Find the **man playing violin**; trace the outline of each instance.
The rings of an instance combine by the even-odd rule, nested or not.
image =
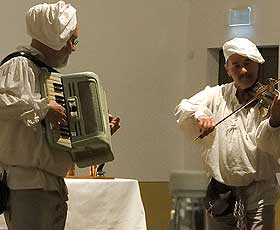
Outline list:
[[[249,101],[254,97],[250,89],[258,82],[260,65],[265,61],[254,43],[244,38],[234,38],[223,45],[224,56],[226,61],[225,68],[233,82],[212,87],[208,87],[188,99],[183,99],[176,108],[175,115],[179,126],[189,138],[201,137],[196,142],[204,147],[203,160],[206,171],[211,178],[208,188],[206,201],[207,215],[207,225],[209,230],[239,229],[254,230],[262,229],[269,230],[274,230],[275,205],[280,193],[276,175],[279,170],[278,160],[280,153],[280,145],[276,144],[280,141],[280,97],[275,97],[270,109],[269,117],[262,116],[260,104],[255,101],[217,125],[217,123]]]

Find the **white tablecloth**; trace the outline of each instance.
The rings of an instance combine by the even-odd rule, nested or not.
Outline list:
[[[66,183],[69,191],[68,214],[66,224],[66,230],[147,230],[146,226],[145,213],[140,194],[139,186],[137,180],[123,179],[66,179]],[[0,229],[7,229],[5,225],[3,215],[1,215],[0,222]]]

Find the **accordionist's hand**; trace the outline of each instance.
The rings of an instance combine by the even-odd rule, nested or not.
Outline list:
[[[59,129],[61,126],[62,125],[66,124],[67,117],[66,116],[65,112],[65,108],[59,104],[54,101],[50,101],[49,105],[49,109],[46,115],[46,119],[52,124],[55,129]]]
[[[113,115],[109,114],[109,122],[111,134],[112,136],[120,127],[120,118],[118,117],[114,117]]]

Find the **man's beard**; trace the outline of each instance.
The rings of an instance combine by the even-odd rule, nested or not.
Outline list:
[[[252,74],[249,74],[245,73],[247,74],[242,74],[238,76],[239,81],[241,82],[239,83],[246,84],[248,89],[249,88],[250,88],[255,85],[258,81],[258,77],[256,77]]]
[[[62,68],[66,66],[68,62],[69,58],[69,56],[65,56],[62,60],[62,57],[61,59],[57,59],[56,61],[53,65],[54,68]]]

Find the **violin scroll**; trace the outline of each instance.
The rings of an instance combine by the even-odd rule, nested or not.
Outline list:
[[[254,96],[257,97],[260,110],[261,113],[263,117],[266,117],[268,114],[273,101],[275,97],[279,95],[279,91],[274,87],[277,85],[279,81],[271,78],[268,79],[268,84],[262,84],[259,82],[257,82],[255,86],[252,88],[252,92],[256,95]]]

